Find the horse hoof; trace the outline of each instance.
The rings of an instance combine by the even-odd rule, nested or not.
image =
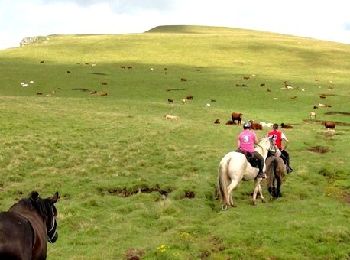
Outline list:
[[[258,205],[257,204],[255,200],[253,201],[252,202],[253,207],[254,206]]]
[[[223,211],[225,211],[229,208],[228,207],[227,205],[223,205],[222,208]]]
[[[266,202],[264,198],[261,199],[262,203],[265,203]]]

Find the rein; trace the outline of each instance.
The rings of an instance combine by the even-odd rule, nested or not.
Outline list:
[[[57,222],[55,216],[54,216],[52,208],[51,207],[52,215],[51,226],[49,230],[47,230],[47,234],[48,242],[53,243],[53,239],[54,239],[57,232]]]

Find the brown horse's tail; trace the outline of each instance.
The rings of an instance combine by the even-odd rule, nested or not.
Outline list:
[[[228,167],[231,160],[231,158],[221,162],[219,166],[218,184],[217,187],[219,195],[220,201],[224,203],[226,205],[230,205],[227,188],[229,184]]]

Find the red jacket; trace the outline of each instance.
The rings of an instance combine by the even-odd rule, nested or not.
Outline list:
[[[272,130],[268,132],[268,137],[271,137],[272,136],[276,146],[280,149],[282,149],[282,132],[278,130]]]

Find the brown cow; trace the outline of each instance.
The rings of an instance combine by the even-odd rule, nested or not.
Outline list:
[[[239,125],[241,124],[242,116],[244,114],[237,112],[232,112],[232,121],[235,125],[235,121],[237,120],[237,124]]]
[[[251,125],[251,129],[256,130],[262,130],[263,128],[261,124],[259,123],[255,123],[257,122],[250,121]]]
[[[282,123],[280,124],[281,128],[294,128],[292,127],[294,126],[290,125],[284,123]]]
[[[220,124],[220,119],[216,119],[214,123],[215,124]]]
[[[324,122],[325,128],[330,129],[335,129],[335,122],[327,121]]]

